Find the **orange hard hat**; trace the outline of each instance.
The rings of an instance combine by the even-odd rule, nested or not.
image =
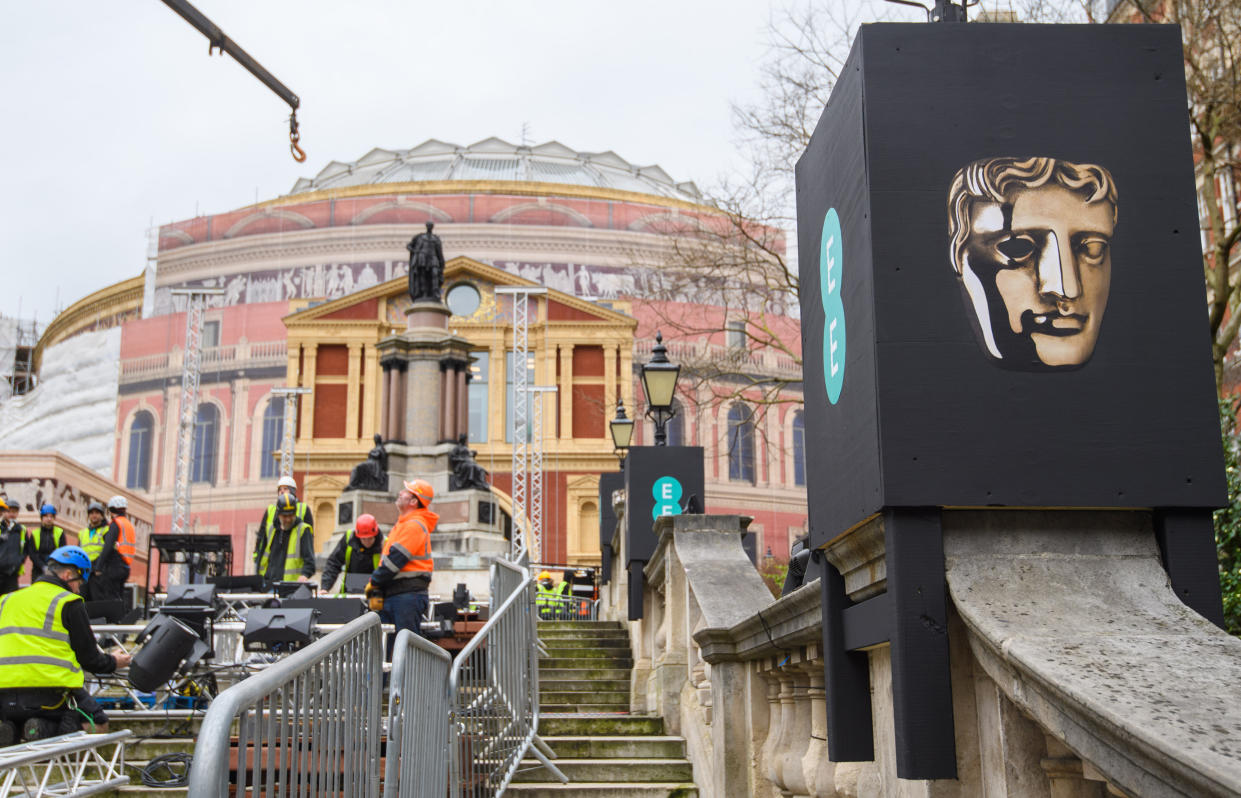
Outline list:
[[[370,538],[378,535],[378,527],[377,522],[374,516],[370,514],[363,514],[358,517],[356,525],[356,532],[358,537],[365,538]]]
[[[434,491],[430,483],[421,479],[413,479],[415,480],[403,482],[404,489],[408,491],[418,498],[424,506],[429,506],[433,499],[434,495]]]

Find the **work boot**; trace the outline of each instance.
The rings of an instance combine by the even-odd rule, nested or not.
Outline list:
[[[27,720],[23,727],[23,741],[28,742],[44,739],[46,739],[57,735],[57,724],[53,721],[44,718],[32,717]]]
[[[17,732],[15,724],[10,721],[0,722],[0,747],[7,747],[13,745],[17,740]]]

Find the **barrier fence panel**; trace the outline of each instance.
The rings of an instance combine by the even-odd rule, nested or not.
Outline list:
[[[384,795],[388,798],[443,798],[448,793],[449,757],[447,746],[450,739],[449,724],[450,702],[447,688],[452,660],[446,651],[408,630],[402,630],[397,635],[394,648],[389,698],[388,729],[384,775]]]
[[[235,795],[359,798],[378,798],[384,644],[380,620],[376,613],[367,613],[342,628],[225,691],[212,702],[202,724],[190,774],[188,794],[200,798],[223,798],[230,794],[229,771],[236,770]],[[237,732],[236,749],[230,741],[235,723]]]
[[[452,797],[457,798],[490,798],[503,793],[523,756],[529,751],[563,782],[567,780],[537,747],[530,748],[536,738],[538,684],[533,581],[527,568],[501,559],[493,561],[491,583],[493,611],[490,620],[456,657],[449,675],[449,696],[452,703],[450,755],[452,759]]]

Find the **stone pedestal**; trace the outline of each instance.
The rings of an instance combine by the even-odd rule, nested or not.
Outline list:
[[[383,393],[380,431],[388,457],[388,491],[351,490],[340,495],[334,536],[327,552],[364,512],[373,515],[386,532],[397,520],[395,501],[404,481],[420,478],[430,482],[436,495],[431,508],[441,517],[431,542],[435,570],[430,592],[448,598],[457,584],[463,581],[477,597],[487,596],[490,558],[508,552],[510,543],[504,538],[499,508],[491,492],[477,489],[449,491],[449,456],[458,435],[468,432],[468,391],[469,342],[448,332],[449,309],[441,303],[424,301],[413,304],[407,312],[407,329],[378,343]]]

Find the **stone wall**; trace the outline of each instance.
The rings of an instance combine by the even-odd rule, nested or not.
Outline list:
[[[631,710],[663,716],[670,732],[685,736],[699,787],[714,796],[853,796],[1079,798],[1112,795],[1233,795],[1241,791],[1241,643],[1215,629],[1175,600],[1163,577],[1147,516],[1139,514],[1044,514],[944,513],[949,605],[952,700],[958,779],[925,781],[899,779],[896,772],[889,645],[869,649],[872,716],[874,762],[833,763],[828,760],[819,581],[777,600],[768,593],[740,546],[748,519],[740,516],[678,516],[658,520],[659,547],[645,569],[644,620],[629,623],[635,661]],[[836,542],[825,555],[845,576],[846,588],[854,599],[886,590],[882,528],[877,521]],[[604,593],[602,617],[625,619],[627,578],[619,566]],[[618,562],[623,562],[623,536],[617,535]]]

